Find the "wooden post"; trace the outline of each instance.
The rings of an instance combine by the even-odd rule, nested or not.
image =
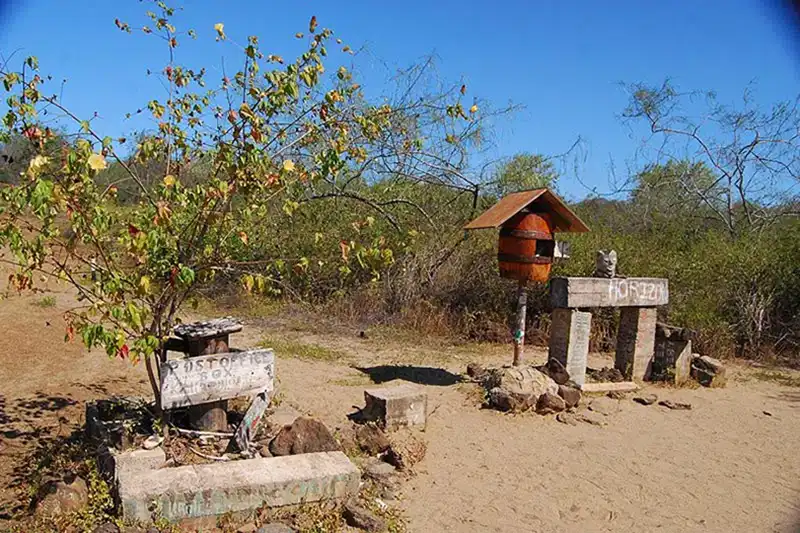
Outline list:
[[[517,305],[515,330],[513,331],[514,351],[513,366],[522,366],[524,353],[524,341],[526,325],[526,313],[527,301],[526,280],[520,280],[517,292]]]
[[[219,432],[228,432],[227,413],[228,400],[223,400],[188,407],[189,423],[199,430]],[[193,357],[228,352],[229,335],[225,334],[219,337],[196,340],[188,342],[188,356]]]
[[[220,353],[225,353],[229,351],[229,334],[240,331],[242,327],[240,323],[230,317],[180,325],[175,328],[175,334],[184,340],[188,357],[195,357]],[[227,417],[227,400],[222,400],[189,407],[189,421],[196,429],[208,431],[224,432],[228,430]]]

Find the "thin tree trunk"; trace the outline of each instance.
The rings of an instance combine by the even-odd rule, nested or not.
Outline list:
[[[523,364],[524,354],[524,343],[526,324],[526,316],[527,298],[526,281],[519,281],[517,293],[517,305],[515,330],[513,334],[514,346],[514,351],[513,366],[519,366]]]

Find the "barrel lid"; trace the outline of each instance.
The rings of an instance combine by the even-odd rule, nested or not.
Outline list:
[[[529,207],[536,207],[536,211],[550,214],[553,225],[552,232],[569,232],[580,233],[589,231],[588,227],[557,195],[547,188],[543,188],[512,193],[504,197],[497,203],[464,227],[465,230],[472,230],[494,228],[501,226],[522,210]]]

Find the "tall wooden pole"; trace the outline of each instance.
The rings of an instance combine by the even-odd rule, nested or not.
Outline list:
[[[524,345],[527,301],[527,292],[526,288],[527,280],[520,280],[518,285],[517,296],[517,304],[515,329],[513,333],[514,351],[513,366],[522,366],[524,354]]]

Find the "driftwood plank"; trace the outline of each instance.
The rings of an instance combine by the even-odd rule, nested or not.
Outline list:
[[[242,330],[242,324],[236,319],[232,317],[225,317],[216,319],[177,325],[174,329],[175,335],[188,341],[218,337],[238,332]]]
[[[639,386],[633,382],[593,382],[591,383],[585,383],[579,387],[584,392],[590,393],[595,392],[609,392],[613,391],[624,392],[635,391],[639,389]]]
[[[256,395],[235,432],[234,439],[239,450],[246,451],[249,449],[250,442],[255,435],[259,424],[264,414],[270,403],[269,397],[267,393],[261,393]]]
[[[245,396],[251,396],[264,392],[271,392],[274,388],[274,373],[275,359],[273,350],[262,349],[238,352],[224,353],[165,361],[161,366],[161,404],[163,409],[170,409]]]
[[[579,277],[561,277],[550,280],[550,292],[552,307],[557,308],[629,307],[654,307],[668,304],[669,294],[668,280],[663,278],[601,278]]]

